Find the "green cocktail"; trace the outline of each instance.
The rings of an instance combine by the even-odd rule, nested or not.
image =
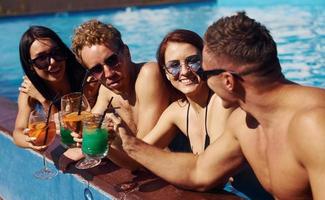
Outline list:
[[[106,157],[109,148],[108,143],[109,135],[106,121],[100,124],[102,115],[93,114],[91,117],[82,120],[83,127],[82,128],[82,151],[85,156],[84,160],[80,161],[76,164],[76,168],[81,169],[86,169],[94,167],[101,163],[101,158]]]
[[[70,130],[65,128],[62,125],[60,128],[61,140],[62,144],[67,147],[72,147],[76,145],[76,142],[74,141],[72,135],[71,137],[71,132]]]
[[[89,127],[85,128],[85,126],[83,132],[82,138],[83,136],[82,148],[82,152],[87,155],[93,157],[97,157],[101,158],[107,155],[108,149],[108,130],[105,128],[100,128],[92,127],[94,128]]]

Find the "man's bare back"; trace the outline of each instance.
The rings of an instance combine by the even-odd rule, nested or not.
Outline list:
[[[235,111],[232,117],[232,122],[235,121],[236,133],[236,137],[246,158],[252,167],[262,185],[278,199],[311,199],[311,184],[308,177],[308,162],[303,158],[304,152],[297,143],[302,139],[297,131],[298,127],[300,132],[304,132],[303,134],[308,135],[311,130],[306,129],[302,123],[297,124],[297,118],[302,118],[303,114],[308,112],[313,109],[317,109],[325,115],[325,91],[320,89],[306,87],[295,85],[290,85],[283,88],[283,95],[279,94],[277,99],[282,98],[281,102],[276,101],[274,105],[274,109],[269,112],[265,112],[264,116],[270,120],[259,123],[258,121],[241,109]],[[325,133],[316,137],[310,136],[307,142],[311,142],[319,137],[325,139]],[[314,155],[322,152],[317,152],[315,148]],[[245,124],[241,123],[244,121],[248,122]],[[309,120],[307,119],[299,119],[302,120]]]

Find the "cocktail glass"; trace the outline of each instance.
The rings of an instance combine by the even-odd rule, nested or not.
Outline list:
[[[33,110],[30,114],[28,128],[29,130],[27,134],[32,140],[33,145],[38,146],[47,146],[49,145],[54,141],[56,133],[56,129],[55,124],[53,120],[49,120],[47,124],[47,120],[46,115],[43,111],[37,110]],[[57,175],[58,171],[54,169],[50,169],[47,165],[45,156],[43,150],[42,154],[43,158],[43,168],[39,170],[34,173],[34,177],[35,177],[39,179],[50,179]]]
[[[81,169],[86,169],[94,167],[100,164],[101,162],[101,158],[105,157],[107,154],[109,148],[108,143],[109,131],[108,133],[107,124],[105,120],[101,125],[101,121],[102,115],[94,115],[91,117],[87,118],[83,120],[82,141],[82,151],[86,158],[80,161],[76,164],[76,168]]]
[[[72,135],[71,137],[71,132],[75,132],[81,135],[82,129],[82,120],[87,117],[91,116],[90,110],[90,106],[87,100],[83,94],[82,96],[80,92],[76,92],[74,93],[70,93],[66,95],[64,95],[61,99],[61,110],[59,114],[60,118],[60,125],[61,141],[62,145],[68,148],[77,146],[76,142],[74,141]],[[80,105],[80,101],[82,101],[81,104],[81,108]]]

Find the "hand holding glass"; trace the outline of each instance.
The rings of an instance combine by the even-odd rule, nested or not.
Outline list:
[[[30,114],[28,128],[29,128],[28,135],[32,140],[33,145],[38,146],[47,146],[51,144],[54,140],[55,139],[56,131],[55,123],[50,120],[47,124],[46,120],[47,122],[46,114],[42,111],[37,110],[33,110]],[[34,176],[39,179],[49,179],[57,175],[58,172],[56,170],[52,170],[47,167],[44,152],[42,153],[43,157],[43,168],[40,170],[34,173]]]
[[[81,121],[85,118],[91,116],[90,110],[90,106],[85,96],[83,94],[82,97],[80,92],[76,92],[74,93],[70,93],[66,95],[64,95],[61,99],[60,125],[61,141],[62,145],[68,148],[77,146],[76,145],[76,143],[71,135],[71,132],[75,132],[80,134],[81,135],[82,130],[82,126]],[[81,104],[80,112],[79,114],[79,109],[80,101],[82,101]]]

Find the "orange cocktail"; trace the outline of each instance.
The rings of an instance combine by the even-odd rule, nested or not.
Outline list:
[[[55,124],[53,121],[50,121],[46,127],[46,122],[34,122],[29,124],[28,126],[29,130],[28,132],[28,136],[35,140],[32,141],[32,142],[35,146],[39,146],[48,145],[52,143],[55,138],[56,133],[56,129]],[[46,133],[46,129],[48,128],[47,135]]]
[[[78,115],[78,112],[72,112],[67,114],[63,114],[62,118],[63,124],[65,129],[68,129],[74,132],[81,134],[82,129],[82,125],[81,122],[86,119],[90,118],[92,115],[92,113],[88,111],[83,111],[79,114],[81,115]]]

